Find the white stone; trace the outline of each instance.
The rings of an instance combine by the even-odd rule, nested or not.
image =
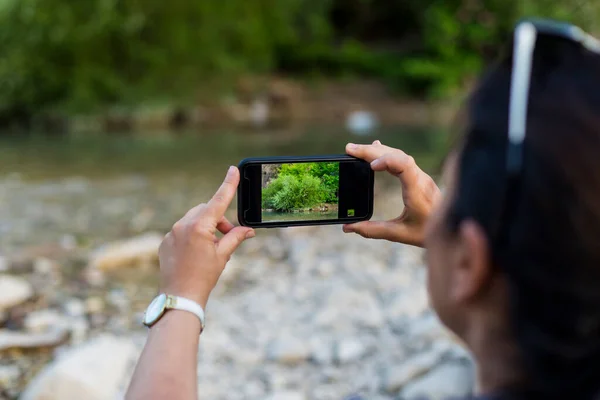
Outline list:
[[[342,340],[337,344],[336,349],[336,360],[341,364],[351,363],[360,360],[364,356],[365,356],[368,350],[367,346],[362,342],[355,338],[348,338]]]
[[[441,354],[436,351],[431,351],[429,352],[420,354],[405,361],[400,365],[390,367],[384,374],[383,383],[383,389],[389,393],[395,393],[405,385],[419,376],[423,375],[435,366],[441,360]]]
[[[158,260],[158,249],[164,237],[165,236],[157,233],[149,233],[126,240],[107,244],[95,250],[90,257],[90,267],[106,271],[120,269],[125,267],[142,266],[157,264]]]
[[[127,384],[130,376],[130,366],[135,360],[139,351],[130,339],[121,339],[111,336],[103,336],[78,347],[69,350],[43,370],[29,385],[21,396],[21,400],[58,400],[75,399],[98,400],[114,400],[120,393],[121,387]]]
[[[301,392],[297,391],[292,391],[288,390],[286,391],[281,391],[275,392],[266,397],[265,400],[306,400],[307,398],[305,394]]]
[[[49,331],[41,333],[30,333],[6,330],[7,329],[0,329],[0,352],[11,349],[22,349],[45,348],[55,347],[65,342],[68,336],[68,331],[63,327],[57,327]]]
[[[7,310],[26,301],[32,297],[33,297],[34,293],[32,286],[24,279],[19,277],[8,275],[0,275],[0,312]]]
[[[454,364],[444,364],[434,369],[429,373],[405,386],[400,395],[401,399],[412,400],[426,398],[429,400],[443,400],[451,398],[460,398],[468,396],[473,392],[474,384],[473,370],[467,366],[456,363]]]
[[[47,275],[53,273],[59,269],[58,263],[54,261],[44,257],[37,257],[33,262],[33,268],[36,273],[43,275]]]
[[[9,266],[10,264],[7,258],[1,255],[0,256],[0,272],[5,272],[9,270]]]
[[[267,351],[267,357],[268,359],[282,364],[291,365],[299,364],[307,360],[310,355],[310,349],[307,343],[304,341],[289,335],[282,335],[269,345]]]
[[[72,298],[65,302],[63,306],[65,311],[68,316],[73,317],[81,317],[85,315],[85,303],[81,300],[76,298]]]
[[[28,313],[24,320],[24,327],[31,332],[41,332],[46,331],[53,327],[66,327],[68,323],[65,317],[56,310],[46,309],[44,310],[38,310]]]
[[[311,348],[311,360],[320,365],[328,365],[333,363],[334,359],[334,347],[332,342],[328,340],[317,337],[313,337],[315,338],[311,338],[310,344]]]
[[[3,388],[13,386],[18,379],[19,379],[21,375],[21,371],[17,365],[0,365],[0,388]]]

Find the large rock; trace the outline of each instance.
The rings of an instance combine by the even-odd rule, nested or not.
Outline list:
[[[19,277],[8,275],[0,275],[0,312],[7,310],[26,301],[32,297],[34,293],[32,286],[24,279]]]
[[[0,353],[8,350],[17,349],[53,348],[66,342],[69,333],[65,327],[56,327],[46,332],[40,333],[31,333],[11,331],[4,329],[0,329]]]
[[[440,400],[468,397],[473,391],[474,385],[474,371],[467,365],[456,363],[451,363],[442,365],[415,381],[407,385],[400,394],[399,398],[403,400],[415,400],[419,399]]]
[[[152,265],[158,263],[158,249],[164,237],[165,236],[157,233],[149,233],[126,240],[107,244],[99,248],[92,253],[90,257],[90,266],[104,271],[116,270],[124,267]]]
[[[42,371],[30,384],[22,395],[21,400],[114,400],[119,395],[129,378],[130,366],[135,360],[138,354],[136,346],[128,339],[121,339],[111,336],[103,336],[68,351]]]

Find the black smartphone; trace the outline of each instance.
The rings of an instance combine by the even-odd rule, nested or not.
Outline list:
[[[238,220],[241,225],[257,228],[268,228],[293,226],[338,224],[358,222],[370,219],[373,213],[373,196],[374,174],[368,162],[346,155],[329,155],[322,156],[250,158],[242,160],[239,165],[241,179],[238,189]]]

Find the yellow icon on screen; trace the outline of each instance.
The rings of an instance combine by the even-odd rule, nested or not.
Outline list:
[[[353,209],[348,209],[347,212],[347,216],[350,217],[354,217],[355,215],[355,210]]]

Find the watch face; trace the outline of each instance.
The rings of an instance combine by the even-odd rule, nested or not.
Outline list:
[[[151,325],[157,321],[161,317],[165,310],[166,306],[167,297],[165,294],[161,294],[155,298],[148,307],[145,314],[144,319],[144,325]]]

